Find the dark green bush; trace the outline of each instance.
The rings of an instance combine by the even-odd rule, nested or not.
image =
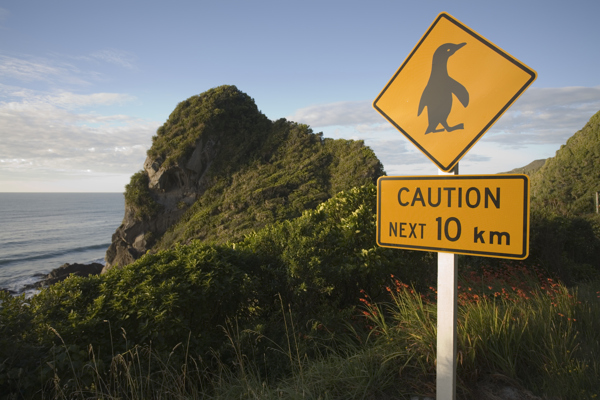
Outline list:
[[[220,147],[221,156],[213,168],[220,171],[227,171],[231,168],[235,169],[236,164],[259,146],[270,131],[270,122],[264,114],[260,113],[252,98],[232,85],[224,85],[209,90],[199,95],[193,96],[178,104],[163,126],[158,129],[156,134],[152,139],[152,145],[148,152],[150,158],[163,160],[163,166],[168,167],[187,159],[196,146],[205,147],[208,141],[212,141]],[[225,138],[228,143],[219,143],[221,138]]]
[[[133,208],[137,220],[147,220],[155,216],[163,207],[155,201],[149,189],[149,178],[146,171],[142,170],[132,175],[130,182],[126,185],[124,194],[126,205]]]
[[[306,125],[294,123],[281,119],[272,124],[268,137],[245,165],[238,165],[233,173],[214,175],[209,186],[180,220],[165,233],[155,248],[168,249],[175,243],[185,243],[193,238],[214,243],[222,243],[241,240],[244,235],[273,223],[301,216],[303,211],[314,208],[340,191],[375,182],[378,177],[384,174],[381,164],[372,151],[360,141],[322,139],[320,135],[315,133]]]
[[[432,272],[433,257],[426,253],[407,252],[381,248],[375,245],[375,185],[345,191],[295,220],[276,224],[248,236],[242,242],[217,246],[196,242],[143,257],[122,269],[113,269],[103,275],[85,278],[73,277],[44,289],[31,299],[13,298],[3,303],[0,315],[2,339],[9,338],[14,345],[0,349],[0,360],[9,359],[13,371],[18,365],[29,377],[53,373],[46,363],[52,361],[65,377],[78,372],[82,382],[91,379],[80,367],[90,360],[86,349],[92,344],[95,358],[108,366],[112,356],[138,345],[151,345],[154,351],[167,355],[183,341],[191,353],[207,358],[216,350],[224,361],[235,359],[223,330],[230,320],[239,327],[240,332],[247,330],[272,338],[279,347],[286,348],[283,315],[291,310],[298,335],[312,335],[319,323],[329,327],[330,334],[344,326],[358,304],[362,288],[377,298],[392,273],[409,282],[423,282]],[[265,354],[262,360],[269,365],[289,365],[284,355],[267,349],[274,343],[265,342],[258,346]],[[31,349],[23,352],[24,358],[17,360],[9,348]],[[75,353],[72,359],[65,358],[63,342]],[[56,362],[56,354],[63,354],[60,362]],[[72,369],[70,362],[76,362],[79,368]]]
[[[569,217],[552,215],[534,209],[531,214],[531,234],[529,263],[535,263],[553,275],[569,285],[583,281],[597,278],[600,274],[600,232],[598,228],[600,224],[600,219],[595,216]]]
[[[248,236],[236,246],[276,261],[268,272],[274,275],[273,279],[283,286],[282,294],[300,319],[316,314],[328,323],[334,322],[343,310],[350,310],[359,303],[361,290],[366,290],[374,299],[383,294],[385,285],[389,282],[391,273],[402,277],[405,281],[420,285],[431,283],[430,276],[435,276],[435,256],[430,253],[403,251],[378,247],[375,242],[376,222],[376,187],[372,184],[342,192],[313,210],[307,211],[299,218],[275,224]]]

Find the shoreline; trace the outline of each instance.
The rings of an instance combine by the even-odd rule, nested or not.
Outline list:
[[[54,268],[48,273],[36,272],[22,279],[16,280],[10,285],[4,286],[0,286],[0,292],[6,292],[13,296],[26,295],[26,297],[30,297],[38,293],[42,287],[46,287],[63,280],[72,274],[79,276],[99,275],[102,269],[105,265],[105,259],[96,259],[88,263],[63,263],[58,267]]]

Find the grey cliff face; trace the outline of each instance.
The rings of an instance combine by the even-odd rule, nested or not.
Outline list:
[[[199,139],[190,157],[182,162],[165,167],[161,158],[153,159],[148,156],[143,165],[149,179],[148,187],[153,198],[161,207],[162,211],[152,218],[139,220],[135,215],[135,210],[126,204],[124,217],[122,223],[112,237],[112,242],[105,255],[106,265],[103,272],[115,266],[124,266],[133,262],[147,252],[155,243],[185,212],[207,188],[206,176],[215,156],[218,144],[211,140],[207,140],[204,144]]]

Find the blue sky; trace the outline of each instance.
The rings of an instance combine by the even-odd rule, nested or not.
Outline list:
[[[176,1],[57,1],[0,0],[0,191],[122,191],[131,174],[141,169],[153,134],[179,102],[221,84],[233,84],[256,100],[258,108],[271,119],[285,118],[307,124],[327,137],[364,140],[377,154],[389,175],[438,174],[435,166],[373,109],[370,105],[439,13],[447,12],[533,69],[539,74],[532,86],[461,160],[460,174],[501,172],[525,165],[536,159],[550,157],[600,109],[600,28],[596,20],[600,14],[600,1],[541,1],[393,1],[389,0],[351,1]]]

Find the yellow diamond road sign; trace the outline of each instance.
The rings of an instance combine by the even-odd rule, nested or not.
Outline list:
[[[380,177],[378,181],[377,202],[377,242],[379,246],[424,251],[437,251],[481,256],[520,259],[528,257],[530,216],[529,181],[527,175],[499,175],[448,175]]]
[[[442,12],[436,19],[373,103],[374,108],[401,132],[443,171],[450,171],[456,164],[536,78],[536,72],[519,61],[448,14]]]

